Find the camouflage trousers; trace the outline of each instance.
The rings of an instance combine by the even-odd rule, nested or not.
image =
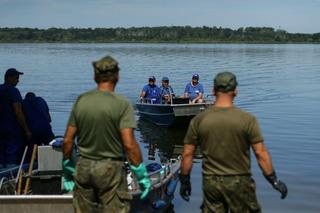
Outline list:
[[[202,213],[210,213],[208,212],[216,213],[225,213],[229,212],[236,213],[261,213],[261,208],[256,197],[256,188],[254,180],[249,176],[207,176],[203,175],[203,191],[204,195],[203,198]]]
[[[100,160],[92,160],[84,158],[80,158],[77,162],[74,193],[73,203],[76,213],[127,213],[130,209],[130,201],[132,198],[128,191],[126,172],[123,167],[123,161],[114,161],[110,159]]]

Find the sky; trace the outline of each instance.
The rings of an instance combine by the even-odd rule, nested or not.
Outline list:
[[[270,27],[285,30],[291,33],[316,33],[320,32],[320,0],[0,0],[0,27],[15,27],[48,28],[52,27],[63,28],[76,27],[74,28],[119,27],[166,26],[198,26],[219,27],[235,29],[242,27]]]

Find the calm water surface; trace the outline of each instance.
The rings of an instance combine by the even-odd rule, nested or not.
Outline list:
[[[198,73],[205,89],[205,94],[210,94],[213,76],[220,71],[230,70],[237,75],[239,83],[239,93],[235,103],[246,110],[255,114],[259,120],[278,175],[289,186],[289,194],[286,200],[281,200],[279,195],[264,179],[253,157],[252,165],[253,175],[256,181],[258,198],[265,212],[320,212],[320,135],[319,131],[320,111],[320,45],[235,45],[229,44],[193,45],[157,44],[0,44],[0,75],[2,76],[7,68],[15,67],[26,74],[21,77],[18,87],[23,95],[29,91],[33,91],[47,100],[50,108],[53,120],[53,127],[57,135],[63,135],[69,113],[73,102],[79,94],[94,87],[91,62],[107,54],[111,54],[120,62],[121,72],[121,78],[116,90],[126,96],[134,104],[143,85],[147,83],[148,75],[155,75],[159,84],[162,76],[168,76],[176,94],[182,95],[186,83],[190,80],[193,73]],[[143,150],[146,162],[153,157],[158,161],[165,158],[175,156],[181,152],[181,146],[185,129],[171,129],[157,128],[151,124],[139,119],[138,114],[136,118],[139,123],[139,127],[136,132],[136,136]],[[175,212],[199,212],[199,207],[202,199],[201,188],[201,161],[196,158],[192,173],[192,181],[193,191],[190,203],[185,202],[178,196],[177,189],[174,203]]]

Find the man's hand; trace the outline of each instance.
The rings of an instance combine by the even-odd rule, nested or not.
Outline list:
[[[188,202],[190,199],[191,191],[190,174],[187,175],[179,174],[179,179],[181,184],[180,189],[180,194],[183,199]]]
[[[146,198],[148,194],[151,190],[151,183],[145,166],[143,163],[139,163],[141,164],[137,167],[136,167],[132,165],[130,166],[131,170],[136,176],[137,177],[140,188],[140,189],[142,193],[140,197],[140,199],[142,199]]]
[[[284,199],[287,195],[288,191],[287,187],[285,183],[277,179],[277,177],[275,171],[274,171],[269,175],[264,175],[265,177],[268,181],[273,187],[275,189],[281,193],[281,199]]]
[[[64,187],[68,192],[73,190],[75,184],[74,182],[75,166],[73,162],[69,159],[65,159],[67,160],[63,160],[63,166],[64,182],[63,181]]]

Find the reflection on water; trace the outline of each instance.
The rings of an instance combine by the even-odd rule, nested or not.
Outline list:
[[[182,154],[183,144],[183,140],[187,130],[187,125],[183,126],[171,126],[170,128],[158,126],[147,120],[140,118],[138,122],[138,129],[136,130],[140,132],[140,142],[147,144],[148,152],[148,160],[155,160],[157,154],[161,162],[165,162],[171,158],[175,158]],[[195,159],[201,159],[201,154],[198,146],[195,155]]]
[[[63,135],[73,102],[79,94],[95,87],[92,77],[92,67],[91,62],[107,54],[111,54],[119,61],[121,70],[119,82],[116,89],[118,93],[124,94],[134,104],[142,88],[146,83],[148,76],[155,75],[158,81],[164,76],[168,76],[172,87],[177,95],[182,95],[186,84],[191,80],[192,73],[197,72],[200,76],[200,82],[204,85],[205,95],[211,94],[213,76],[219,72],[228,70],[236,73],[239,83],[239,94],[235,100],[235,104],[254,114],[258,118],[269,150],[279,177],[288,184],[289,190],[288,197],[284,200],[280,200],[278,194],[265,180],[254,158],[252,162],[252,171],[257,184],[257,190],[258,198],[265,212],[296,213],[300,212],[307,213],[319,212],[320,206],[320,168],[320,133],[319,129],[320,113],[320,45],[300,45],[213,44],[31,44],[0,44],[0,78],[9,67],[15,67],[24,73],[18,85],[23,97],[27,91],[33,91],[47,100],[52,116],[52,125],[56,134]],[[154,159],[158,161],[173,157],[181,153],[182,142],[186,128],[178,129],[165,129],[139,120],[139,129],[135,133],[140,142],[145,160]],[[201,164],[194,164],[191,178],[193,186],[193,190],[190,202],[186,203],[176,194],[174,201],[176,212],[198,212],[202,200],[201,179]]]

